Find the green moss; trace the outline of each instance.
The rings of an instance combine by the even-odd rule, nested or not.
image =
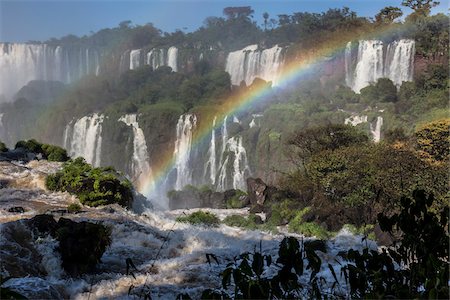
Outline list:
[[[220,221],[218,217],[214,214],[208,212],[198,211],[186,216],[181,216],[176,218],[177,223],[178,222],[189,223],[193,225],[203,225],[207,226],[216,227],[219,225]]]

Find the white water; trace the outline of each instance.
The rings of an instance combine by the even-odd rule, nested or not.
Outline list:
[[[190,163],[190,157],[193,132],[195,130],[197,122],[197,117],[193,114],[182,114],[179,119],[176,128],[176,138],[174,154],[175,162],[176,176],[175,189],[180,190],[185,186],[192,183],[192,173]]]
[[[376,122],[375,126],[374,127],[371,123],[370,126],[370,131],[372,135],[373,141],[377,143],[381,140],[381,128],[383,124],[383,118],[380,116],[378,116]]]
[[[146,57],[145,64],[151,66],[153,70],[155,70],[160,67],[165,66],[171,67],[174,72],[178,72],[178,48],[174,47],[171,47],[166,50],[164,49],[152,49],[147,53]],[[130,69],[132,69],[131,66],[131,60],[130,63]],[[131,58],[132,51],[130,54]]]
[[[133,181],[140,191],[145,179],[152,175],[152,171],[150,165],[150,159],[148,153],[147,146],[144,134],[137,121],[137,114],[128,114],[122,117],[118,120],[123,122],[127,125],[132,127],[133,131],[133,151],[131,163],[131,169]]]
[[[151,49],[147,54],[147,59],[146,64],[151,66],[153,70],[155,70],[161,66],[164,66],[165,64],[165,53],[164,49]]]
[[[225,71],[230,74],[232,85],[240,85],[243,80],[247,86],[251,84],[256,77],[260,78],[266,81],[272,81],[272,86],[276,86],[278,83],[280,73],[283,62],[282,48],[277,45],[269,49],[259,50],[257,45],[250,45],[241,50],[230,52],[227,57]]]
[[[250,169],[248,163],[247,157],[246,150],[243,146],[242,137],[240,136],[230,137],[227,142],[225,146],[225,159],[220,167],[219,173],[219,177],[217,189],[221,191],[225,190],[229,188],[237,189],[246,190],[246,178],[250,173]],[[232,161],[232,166],[228,166],[230,161]],[[230,180],[228,176],[230,176]]]
[[[129,65],[130,70],[133,70],[139,67],[140,65],[141,49],[137,49],[135,50],[131,50],[130,53],[130,67]]]
[[[212,127],[211,138],[210,145],[208,151],[208,161],[206,162],[205,169],[205,173],[204,177],[206,177],[207,172],[209,171],[209,176],[210,182],[211,182],[213,186],[215,183],[217,170],[216,153],[216,144],[215,131],[216,121],[217,117],[214,117]]]
[[[175,47],[170,47],[167,52],[167,66],[171,67],[174,72],[177,72],[178,70],[178,49]]]
[[[10,98],[22,87],[32,80],[56,80],[68,83],[78,79],[87,74],[94,74],[99,71],[98,52],[91,49],[68,50],[59,46],[50,46],[45,44],[0,43],[0,94]]]
[[[362,123],[367,123],[368,119],[368,116],[366,115],[353,115],[348,118],[345,119],[344,124],[349,124],[353,126],[355,126]]]
[[[64,137],[64,145],[70,156],[75,157],[81,156],[89,163],[95,166],[99,166],[101,162],[102,124],[105,116],[95,113],[92,115],[83,117],[74,122],[69,123],[65,128]]]
[[[173,299],[180,293],[187,293],[194,299],[199,298],[202,291],[208,288],[217,288],[221,286],[220,273],[234,257],[247,251],[251,252],[261,244],[264,254],[269,254],[276,262],[279,243],[285,235],[301,236],[285,232],[285,228],[279,227],[281,234],[272,234],[258,230],[250,231],[221,224],[218,228],[210,228],[175,222],[175,217],[198,210],[183,210],[165,212],[151,211],[139,215],[115,205],[104,208],[83,207],[82,212],[78,214],[67,214],[63,217],[78,221],[100,222],[112,229],[111,244],[102,257],[95,274],[82,276],[78,278],[69,278],[65,276],[60,264],[60,257],[56,249],[57,241],[48,237],[39,239],[33,235],[21,237],[23,241],[5,239],[4,235],[0,235],[0,250],[13,261],[10,263],[38,265],[49,274],[41,277],[30,276],[8,280],[3,286],[22,293],[30,299],[43,298],[99,299],[123,299],[138,298],[143,286],[150,292],[152,299]],[[16,187],[2,190],[0,194],[0,230],[12,225],[4,223],[25,218],[30,218],[36,214],[66,207],[76,199],[65,193],[53,193],[39,189],[31,184],[30,176],[38,176],[44,178],[43,173],[53,173],[60,168],[60,164],[40,161],[28,164],[26,169],[5,163],[0,163],[0,179],[10,179]],[[361,236],[355,236],[343,228],[337,236],[327,242],[327,254],[316,252],[322,260],[322,268],[318,275],[324,277],[330,285],[334,282],[333,277],[328,268],[328,263],[332,264],[340,281],[344,284],[344,279],[338,271],[340,267],[336,261],[339,252],[352,248],[360,251],[365,245],[372,249],[377,249],[373,242],[361,243]],[[216,214],[221,220],[230,215],[249,215],[248,208],[231,210],[201,209]],[[34,261],[29,257],[18,253],[28,253],[24,244],[37,250],[42,256],[42,261]],[[135,277],[126,274],[125,258],[131,258],[139,271],[133,270]],[[6,212],[10,206],[22,206],[28,211],[24,214]],[[212,253],[218,257],[219,263],[207,264],[206,253]],[[300,279],[301,284],[307,284],[311,272],[307,271]],[[135,286],[128,297],[130,286]],[[8,275],[2,268],[1,275]],[[20,222],[11,224],[21,226]]]
[[[380,78],[388,78],[392,80],[396,86],[400,86],[403,81],[412,81],[413,77],[413,71],[415,48],[415,41],[403,39],[386,45],[380,40],[363,40],[359,41],[358,50],[356,61],[356,66],[354,70],[352,68],[353,58],[351,48],[351,43],[348,43],[345,51],[346,83],[354,92],[359,93],[361,89],[376,81]]]
[[[413,79],[414,56],[415,52],[415,42],[412,40],[404,40],[396,41],[388,45],[387,50],[386,56],[385,73],[385,77],[390,78],[396,86],[400,86],[403,81],[412,81]]]

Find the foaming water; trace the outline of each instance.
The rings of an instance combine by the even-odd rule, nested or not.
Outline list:
[[[259,248],[260,242],[264,254],[270,254],[276,260],[280,241],[288,234],[284,228],[279,228],[281,234],[230,227],[222,224],[216,228],[196,226],[175,221],[178,216],[189,214],[200,209],[165,211],[148,210],[140,215],[116,205],[96,208],[83,207],[82,212],[77,214],[64,214],[64,217],[77,221],[99,222],[111,228],[111,244],[102,257],[95,273],[76,278],[69,278],[62,269],[60,258],[56,250],[58,243],[52,237],[37,238],[30,234],[29,238],[30,252],[40,256],[40,268],[45,271],[45,275],[35,274],[29,277],[10,280],[5,286],[17,291],[30,298],[49,298],[96,299],[112,298],[119,299],[142,298],[143,293],[149,293],[152,299],[171,299],[182,293],[187,293],[193,298],[198,298],[204,289],[221,287],[220,273],[233,258],[241,253]],[[6,216],[11,215],[18,219],[29,218],[38,213],[53,211],[59,207],[67,207],[71,199],[66,193],[53,193],[31,186],[21,187],[2,189],[0,197],[0,218],[1,226],[16,226],[28,230],[20,222],[6,223],[12,220]],[[332,284],[333,278],[327,266],[328,262],[338,268],[335,260],[339,251],[346,250],[351,247],[360,249],[364,246],[358,237],[344,230],[327,243],[329,249],[327,254],[320,254],[323,261],[323,268],[320,274]],[[20,265],[35,265],[39,260],[34,256],[19,256],[13,254],[25,244],[17,245],[12,248],[4,247],[8,240],[4,237],[0,242],[1,249],[13,249],[10,253],[12,262],[16,261]],[[241,209],[201,209],[215,214],[222,220],[230,215],[248,216],[249,212],[248,208]],[[24,205],[32,214],[9,213],[5,210],[10,206]],[[126,258],[131,259],[137,268],[132,274],[126,275]],[[38,162],[36,167],[53,173],[57,167]],[[206,257],[207,252],[218,256],[219,263],[208,264]],[[21,168],[15,170],[16,178],[22,173],[33,172],[34,168],[25,169]],[[310,275],[307,271],[300,281],[306,284]],[[29,209],[40,205],[41,211]],[[60,213],[52,213],[56,219],[60,218]],[[376,244],[370,243],[369,247],[376,248]],[[8,201],[1,201],[3,196]],[[7,275],[2,268],[2,275]],[[294,235],[300,239],[302,235]],[[276,271],[271,269],[268,273]]]

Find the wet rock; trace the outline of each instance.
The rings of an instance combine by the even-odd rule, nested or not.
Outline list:
[[[42,214],[44,215],[37,215],[28,221],[28,226],[34,231],[41,235],[49,234],[53,236],[54,236],[56,231],[58,227],[57,223],[54,219],[52,215],[48,215]]]
[[[171,191],[168,193],[169,203],[169,209],[179,209],[202,208],[226,208],[226,198],[227,200],[226,192],[215,192],[208,190],[202,191],[194,187],[190,187],[180,191]]]
[[[67,298],[63,291],[63,286],[59,284],[50,282],[38,277],[26,277],[24,278],[12,278],[5,282],[2,286],[11,290],[29,299],[62,299]]]
[[[59,243],[58,251],[60,252],[62,260],[62,266],[69,275],[77,276],[94,270],[97,263],[99,263],[104,252],[111,242],[110,235],[110,230],[106,227],[100,224],[96,224],[84,221],[82,222],[77,222],[64,218],[60,218],[57,224],[58,228],[55,235]]]
[[[13,207],[8,208],[8,210],[7,211],[11,213],[24,213],[25,211],[25,209],[24,208],[19,206],[17,206]]]
[[[268,186],[259,178],[247,178],[247,191],[249,199],[250,202],[253,206],[258,205],[262,206],[264,203],[266,199],[266,194],[265,192]]]
[[[386,232],[382,231],[379,224],[375,224],[373,231],[375,235],[377,243],[380,246],[391,246],[393,245],[395,240],[393,236],[388,232]]]

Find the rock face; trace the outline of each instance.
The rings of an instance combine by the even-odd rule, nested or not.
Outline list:
[[[169,200],[169,209],[175,209],[198,208],[204,207],[217,208],[225,208],[225,197],[224,193],[218,192],[214,192],[210,190],[205,191],[201,191],[193,188],[192,189],[188,188],[180,191],[175,191],[169,192],[168,196]]]

